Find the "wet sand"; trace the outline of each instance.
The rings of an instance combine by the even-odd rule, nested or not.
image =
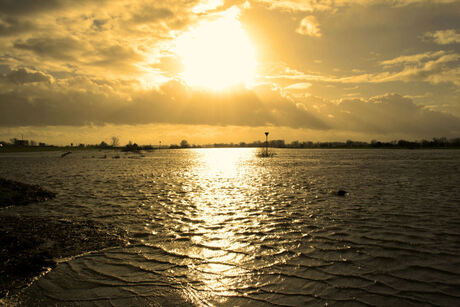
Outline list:
[[[122,233],[103,225],[88,221],[59,219],[52,216],[46,218],[40,217],[11,215],[9,208],[5,208],[0,211],[0,298],[13,295],[33,281],[36,277],[54,267],[59,259],[71,257],[92,251],[100,250],[108,247],[121,246],[125,244]],[[19,205],[25,205],[32,202],[42,201],[52,198],[55,194],[42,188],[0,178],[0,207],[5,207]]]

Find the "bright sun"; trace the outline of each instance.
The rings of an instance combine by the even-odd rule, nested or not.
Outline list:
[[[256,62],[254,48],[242,28],[238,18],[239,10],[234,8],[227,11],[223,16],[216,20],[203,23],[194,29],[180,36],[177,41],[177,53],[181,58],[184,66],[184,70],[181,76],[188,85],[196,87],[201,87],[214,90],[220,90],[239,85],[243,85],[249,88],[253,85],[255,76]]]

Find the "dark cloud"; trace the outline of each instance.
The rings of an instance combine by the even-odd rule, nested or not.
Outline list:
[[[10,82],[18,84],[30,83],[39,82],[48,82],[48,83],[52,82],[53,78],[49,75],[42,72],[36,71],[32,71],[28,69],[24,68],[19,68],[21,69],[11,71],[4,76],[4,79],[8,80]]]
[[[20,1],[10,0],[0,0],[0,12],[11,15],[21,15],[40,12],[46,10],[50,10],[58,8],[64,5],[68,1],[56,0],[39,1],[31,0],[24,0]]]
[[[37,125],[66,125],[103,124],[107,123],[118,124],[142,124],[153,123],[225,125],[256,126],[268,125],[306,127],[318,129],[327,129],[326,125],[319,119],[304,110],[297,108],[295,104],[275,92],[262,88],[256,91],[242,90],[229,93],[220,93],[195,91],[178,82],[170,82],[157,90],[143,91],[132,94],[131,99],[123,99],[116,95],[88,90],[83,91],[76,89],[64,92],[48,90],[43,90],[42,95],[38,97],[28,97],[24,88],[20,88],[16,91],[5,93],[0,97],[0,111],[4,114],[8,114],[7,118],[0,123],[4,126]],[[93,84],[95,89],[101,86]]]
[[[460,133],[460,119],[449,114],[432,111],[421,106],[414,104],[412,100],[396,94],[390,94],[372,98],[368,100],[362,100],[356,99],[343,101],[339,104],[327,110],[331,116],[328,121],[334,128],[352,131],[359,131],[365,133],[377,133],[381,134],[402,133],[421,137],[441,135],[455,135]]]
[[[115,124],[127,124],[131,125],[156,123],[222,126],[238,126],[253,127],[270,125],[284,127],[344,131],[381,135],[402,134],[419,137],[440,136],[438,135],[453,136],[460,134],[460,119],[449,114],[433,111],[414,104],[412,100],[395,94],[381,96],[365,100],[346,100],[336,103],[313,97],[308,98],[301,102],[295,102],[278,91],[264,86],[249,90],[244,89],[226,93],[207,92],[194,90],[178,82],[170,82],[155,90],[133,92],[127,97],[113,92],[114,84],[97,83],[89,80],[74,83],[73,89],[64,91],[58,90],[33,90],[34,95],[28,95],[26,89],[21,87],[0,95],[0,114],[7,114],[0,123],[3,127],[60,125],[69,126]],[[86,83],[86,91],[80,90],[77,85]]]
[[[76,58],[77,52],[83,50],[83,43],[76,39],[69,36],[64,37],[56,38],[43,37],[31,38],[24,41],[16,41],[13,46],[18,49],[31,51],[36,54],[42,57],[51,58],[59,60],[75,60]]]
[[[82,6],[93,3],[98,4],[102,4],[107,1],[101,0],[81,0],[77,1],[71,0],[48,0],[44,1],[30,0],[0,0],[0,13],[11,15],[21,15],[36,14],[44,12],[48,12],[60,9],[66,8],[70,8],[78,6]]]
[[[222,93],[195,91],[178,82],[170,82],[157,91],[146,92],[133,98],[133,103],[124,106],[114,112],[111,117],[114,123],[138,124],[155,123],[195,124],[217,125],[222,126],[232,125],[245,126],[260,126],[269,125],[299,127],[307,127],[315,129],[328,129],[327,125],[304,110],[298,109],[295,104],[283,97],[277,92],[272,91],[268,88],[262,88],[252,91],[243,89],[230,93]]]
[[[104,97],[99,96],[95,94],[81,93],[74,91],[66,93],[56,93],[53,95],[33,98],[22,96],[18,91],[16,91],[0,94],[0,112],[3,116],[1,123],[2,126],[21,126],[25,125],[36,126],[59,125],[75,126],[93,123],[96,124],[103,124],[104,113],[110,110],[103,106],[110,102]]]
[[[10,16],[2,16],[4,17],[0,17],[0,36],[11,36],[26,32],[31,30],[34,29],[34,25],[30,22],[28,21],[24,21],[16,17]]]
[[[122,70],[126,71],[136,69],[133,67],[131,67],[132,62],[138,61],[142,60],[142,56],[136,51],[132,47],[119,45],[110,45],[112,46],[97,47],[95,52],[96,60],[92,60],[88,62],[90,65],[97,66],[106,67],[111,70],[115,69]]]
[[[13,46],[17,49],[29,51],[40,57],[46,59],[63,61],[68,63],[72,62],[76,64],[81,64],[98,67],[103,67],[111,71],[118,71],[131,72],[136,70],[132,64],[143,59],[142,55],[136,51],[133,47],[119,44],[109,44],[105,41],[101,42],[95,41],[82,41],[69,36],[67,37],[49,38],[45,37],[31,38],[24,41],[16,41]]]
[[[106,28],[105,28],[108,21],[108,19],[94,19],[93,22],[92,27],[94,30],[101,31],[106,30]]]

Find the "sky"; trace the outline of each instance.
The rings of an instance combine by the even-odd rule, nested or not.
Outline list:
[[[22,137],[52,144],[109,142],[112,136],[118,136],[122,145],[130,141],[142,144],[178,144],[183,138],[194,144],[263,140],[268,130],[272,139],[315,141],[426,139],[437,137],[460,138],[460,0],[282,0],[226,1],[222,0],[130,1],[88,0],[0,0],[0,140]]]

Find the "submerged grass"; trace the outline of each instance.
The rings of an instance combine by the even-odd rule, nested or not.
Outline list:
[[[265,149],[259,149],[258,153],[257,154],[256,153],[257,157],[262,158],[266,158],[273,157],[277,154],[270,150],[268,150],[264,148]]]

